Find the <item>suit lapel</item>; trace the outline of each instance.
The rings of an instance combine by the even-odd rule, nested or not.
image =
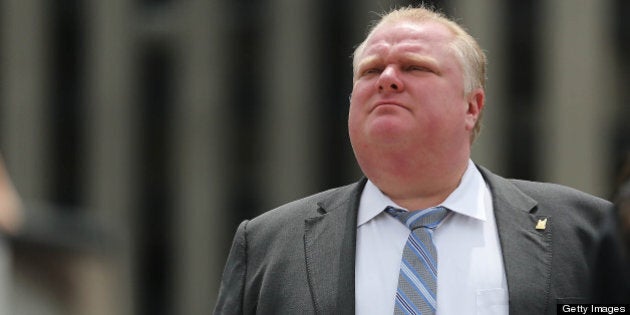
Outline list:
[[[334,193],[334,195],[319,203],[311,215],[305,221],[304,243],[307,275],[316,313],[328,313],[332,312],[354,314],[355,299],[354,288],[357,211],[360,195],[365,183],[364,181],[342,188]]]
[[[550,281],[552,248],[551,244],[552,220],[548,216],[544,229],[539,224],[539,229],[535,229],[539,220],[546,218],[536,216],[537,202],[522,192],[511,182],[493,174],[484,168],[479,167],[492,192],[494,209],[508,285],[510,314],[544,314],[547,309]]]

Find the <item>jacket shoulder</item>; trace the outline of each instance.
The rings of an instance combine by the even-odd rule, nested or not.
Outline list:
[[[612,207],[612,203],[607,200],[567,186],[553,183],[539,182],[515,179],[508,180],[511,182],[522,191],[537,200],[556,202],[571,202],[584,207],[605,208]]]
[[[493,199],[501,205],[527,205],[528,209],[522,209],[540,216],[556,216],[566,218],[559,221],[563,224],[578,224],[582,226],[596,226],[603,223],[614,214],[614,207],[612,203],[606,200],[570,187],[558,184],[517,179],[507,179],[493,173],[482,167],[478,167],[489,186],[493,195]]]
[[[261,214],[249,221],[248,228],[255,228],[260,225],[268,228],[271,226],[285,226],[288,224],[298,222],[303,225],[304,219],[318,215],[322,211],[337,211],[344,208],[344,205],[357,199],[365,183],[365,179],[360,181],[347,185],[330,189],[284,204]]]

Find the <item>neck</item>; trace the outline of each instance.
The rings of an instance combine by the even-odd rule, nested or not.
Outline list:
[[[440,204],[457,188],[468,165],[468,155],[463,155],[457,158],[439,158],[432,160],[423,159],[419,161],[389,155],[378,160],[378,164],[371,167],[362,166],[367,177],[385,194],[397,204],[412,211],[429,208]]]

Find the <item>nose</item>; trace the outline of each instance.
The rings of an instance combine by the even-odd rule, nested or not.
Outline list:
[[[398,71],[393,67],[389,66],[381,73],[379,78],[377,82],[379,92],[400,92],[405,88],[401,79],[400,79]]]

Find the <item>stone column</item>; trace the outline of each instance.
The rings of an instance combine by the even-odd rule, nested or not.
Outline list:
[[[539,156],[543,170],[544,179],[564,184],[604,197],[608,194],[612,183],[607,178],[611,156],[610,143],[609,139],[612,113],[615,108],[613,58],[611,36],[608,26],[612,1],[581,1],[549,1],[543,2],[544,13],[541,17],[544,27],[543,41],[540,46],[541,60],[541,84],[543,91],[541,102],[541,138],[543,150],[533,153]]]
[[[48,170],[46,161],[49,149],[47,122],[45,114],[46,105],[46,70],[48,63],[47,28],[45,14],[45,1],[31,0],[27,1],[9,0],[0,2],[0,38],[3,42],[0,46],[0,79],[2,83],[0,87],[0,135],[2,153],[15,185],[24,199],[33,200],[45,200],[50,192],[47,179]]]
[[[264,41],[261,65],[264,69],[262,92],[264,102],[261,119],[261,137],[263,144],[260,154],[261,162],[261,170],[256,187],[260,187],[264,190],[261,195],[265,207],[275,206],[312,192],[316,189],[318,181],[317,158],[317,128],[325,128],[326,123],[325,118],[318,115],[318,89],[320,77],[317,70],[316,50],[317,40],[316,31],[318,20],[317,1],[270,0],[268,5],[271,9],[266,12],[266,23],[269,35]]]
[[[93,0],[85,2],[86,16],[86,52],[87,90],[85,102],[86,124],[86,163],[85,178],[82,182],[86,183],[86,209],[112,228],[111,232],[116,236],[116,265],[115,286],[112,291],[112,310],[92,310],[108,314],[121,314],[130,315],[134,313],[134,277],[133,264],[136,251],[132,230],[136,219],[135,213],[139,200],[137,174],[138,165],[135,123],[138,119],[134,99],[135,82],[133,37],[134,33],[133,2],[126,0],[114,0],[109,1]]]
[[[229,18],[229,13],[222,1],[189,0],[181,2],[180,14],[174,24],[178,26],[178,40],[176,101],[174,106],[172,156],[173,165],[171,178],[175,179],[174,212],[174,258],[174,314],[210,314],[215,304],[225,259],[224,252],[225,244],[229,244],[234,231],[228,229],[231,216],[228,204],[230,174],[229,148],[232,130],[237,127],[229,124],[228,93],[230,89],[226,81],[230,62],[230,38],[226,35],[228,30],[225,26]]]

